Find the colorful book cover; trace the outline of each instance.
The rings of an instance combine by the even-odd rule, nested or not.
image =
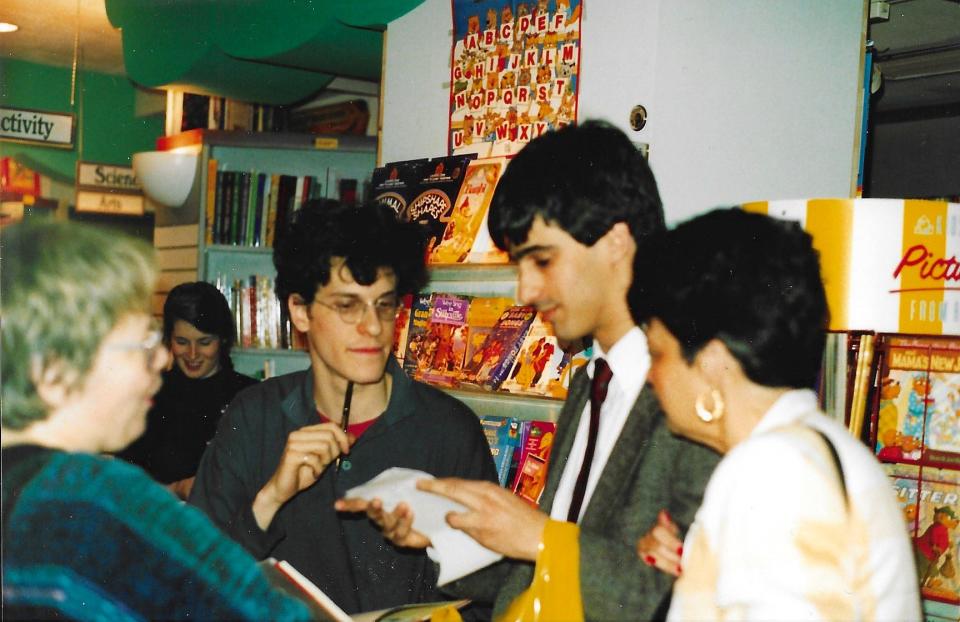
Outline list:
[[[501,388],[510,392],[527,394],[550,395],[551,383],[559,382],[561,371],[560,367],[564,354],[550,324],[545,322],[538,313],[525,337],[508,378],[502,383]]]
[[[418,223],[423,227],[427,241],[426,257],[429,257],[433,249],[440,241],[452,214],[453,202],[458,195],[462,184],[467,165],[474,157],[472,154],[465,156],[450,156],[431,159],[424,167],[424,173],[417,185],[418,194],[408,205],[407,220]]]
[[[506,158],[488,158],[468,163],[463,184],[457,197],[448,223],[438,244],[434,246],[428,258],[428,262],[440,264],[464,262],[468,256],[487,213],[497,183],[506,165]]]
[[[448,144],[451,153],[478,153],[481,157],[516,154],[527,143],[547,131],[558,129],[576,121],[580,71],[581,16],[583,9],[581,0],[541,0],[525,2],[507,2],[499,0],[452,0],[453,32],[452,40]]]
[[[418,378],[428,366],[433,353],[429,349],[427,328],[431,318],[433,293],[428,293],[414,294],[411,305],[410,320],[408,325],[406,351],[403,360],[403,369],[410,378]]]
[[[464,381],[492,390],[498,389],[510,370],[526,334],[536,314],[535,310],[532,306],[514,305],[505,310],[480,347],[479,356],[475,354],[471,359],[463,374]]]
[[[547,396],[565,400],[568,393],[570,380],[579,368],[586,365],[592,357],[592,343],[585,344],[579,343],[569,345],[565,350],[557,369],[558,376],[556,380],[549,383]]]
[[[270,187],[266,210],[266,220],[264,236],[264,245],[272,248],[274,241],[278,202],[278,194],[280,182],[280,174],[272,174],[270,177]]]
[[[917,462],[937,467],[960,468],[960,340],[933,338],[896,338],[889,339],[884,347],[884,356],[876,410],[875,449],[879,459],[885,462],[900,461]]]
[[[914,548],[918,577],[922,596],[925,600],[952,606],[960,605],[960,575],[956,572],[960,558],[960,471],[907,464],[885,464],[885,468],[893,483]]]
[[[482,361],[482,345],[505,310],[513,305],[513,299],[506,297],[478,297],[471,298],[468,316],[469,331],[467,349],[465,354],[464,371],[472,364],[479,365]],[[463,379],[464,372],[462,370],[460,379]]]
[[[445,294],[434,294],[430,320],[426,329],[427,339],[425,348],[429,353],[427,367],[420,372],[419,379],[429,383],[444,386],[455,386],[460,376],[467,347],[469,330],[468,315],[470,300],[468,296]]]
[[[400,219],[407,220],[407,208],[418,192],[418,184],[423,175],[423,170],[428,160],[424,158],[412,160],[393,162],[377,168],[373,171],[371,190],[374,202],[386,205],[395,211]]]
[[[413,294],[406,294],[401,298],[401,302],[395,322],[394,331],[394,339],[392,351],[398,363],[402,366],[406,351],[408,330],[409,328],[411,309]]]
[[[512,489],[515,494],[534,506],[538,505],[546,479],[547,467],[556,429],[554,421],[524,421],[517,471],[512,484]]]
[[[217,178],[217,160],[213,158],[209,158],[207,164],[207,185],[205,199],[205,243],[208,245],[213,244],[214,227],[216,214],[216,200],[218,187]]]
[[[481,425],[490,447],[501,486],[507,486],[515,452],[520,445],[521,422],[515,418],[486,415],[480,415]]]

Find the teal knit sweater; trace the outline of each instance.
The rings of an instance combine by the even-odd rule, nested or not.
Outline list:
[[[181,503],[139,469],[118,460],[85,454],[74,454],[31,446],[15,446],[2,449],[3,579],[3,616],[39,618],[63,617],[88,620],[213,619],[272,620],[308,619],[308,613],[303,604],[272,589],[251,556],[221,533],[202,512]]]

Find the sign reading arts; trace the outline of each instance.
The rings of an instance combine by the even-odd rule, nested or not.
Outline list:
[[[103,192],[83,190],[78,190],[76,194],[76,211],[81,212],[119,215],[142,216],[145,210],[144,203],[144,197],[140,195],[123,194],[111,192]]]
[[[36,111],[37,110],[0,107],[0,139],[34,144],[69,148],[73,146],[74,123],[75,115],[69,114]]]

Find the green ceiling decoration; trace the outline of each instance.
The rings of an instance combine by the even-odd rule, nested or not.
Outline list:
[[[382,54],[382,32],[388,23],[420,5],[424,0],[106,0],[107,15],[114,26],[121,29],[127,75],[138,84],[153,88],[175,88],[259,103],[287,104],[309,97],[329,84],[336,76],[378,81]]]

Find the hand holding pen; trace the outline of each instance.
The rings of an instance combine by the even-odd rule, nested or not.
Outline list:
[[[353,381],[348,381],[345,393],[341,418],[341,430],[346,436],[349,425],[349,421],[353,389],[354,385]],[[343,455],[342,453],[336,457],[336,470],[339,474]]]
[[[354,383],[348,382],[340,425],[330,422],[304,426],[290,433],[279,464],[271,477],[255,497],[252,510],[259,526],[266,530],[277,510],[294,496],[315,483],[333,462],[339,471],[342,455],[349,452],[352,440],[346,431],[349,424],[349,415]]]

